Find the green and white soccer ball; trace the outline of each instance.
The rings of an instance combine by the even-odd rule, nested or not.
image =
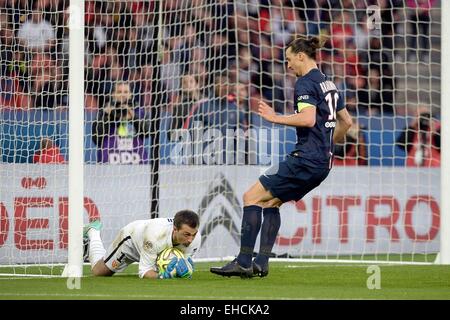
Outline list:
[[[185,257],[183,252],[179,249],[174,247],[169,247],[160,252],[156,260],[158,271],[160,273],[164,272],[173,258],[176,257],[179,259]],[[172,272],[174,277],[176,273],[176,272],[175,268]]]

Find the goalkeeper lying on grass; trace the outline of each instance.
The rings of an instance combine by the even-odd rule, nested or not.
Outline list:
[[[191,278],[194,268],[191,257],[199,249],[201,242],[201,237],[198,232],[199,224],[199,217],[194,211],[186,210],[177,212],[174,218],[162,218],[134,221],[121,229],[107,251],[105,250],[100,236],[101,224],[99,220],[94,221],[85,226],[83,234],[84,250],[84,258],[91,263],[92,274],[96,276],[111,276],[115,273],[123,271],[127,266],[134,262],[139,262],[139,278],[163,279],[172,278]],[[156,262],[159,254],[164,250],[171,247],[178,248],[184,253],[184,257],[175,256],[164,270],[158,270]]]

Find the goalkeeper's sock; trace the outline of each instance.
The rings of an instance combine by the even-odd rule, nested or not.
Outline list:
[[[259,232],[261,226],[261,222],[262,208],[258,206],[253,205],[251,206],[247,206],[243,208],[243,216],[241,230],[241,243],[240,252],[237,258],[239,265],[245,268],[249,268],[251,266],[251,262],[254,248],[257,236]]]
[[[281,223],[279,208],[267,208],[263,210],[263,215],[264,217],[261,229],[260,242],[260,249],[259,253],[255,259],[255,263],[262,267],[268,264],[268,261],[272,251]]]
[[[106,251],[104,248],[103,243],[100,236],[100,231],[92,228],[88,231],[89,243],[89,260],[91,264],[91,268],[94,268],[95,264],[100,260],[104,258]]]

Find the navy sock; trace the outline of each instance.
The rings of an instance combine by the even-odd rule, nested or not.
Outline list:
[[[258,206],[253,205],[251,206],[247,206],[243,208],[243,216],[241,230],[241,245],[240,252],[237,258],[239,265],[246,268],[250,267],[254,248],[257,236],[259,232],[261,226],[262,214],[262,208]]]
[[[259,253],[255,259],[255,263],[261,266],[264,266],[268,264],[269,257],[275,242],[281,223],[279,208],[266,208],[263,212],[264,217],[261,230],[260,241],[260,249]]]

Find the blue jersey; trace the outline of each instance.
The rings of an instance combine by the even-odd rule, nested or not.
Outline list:
[[[317,167],[326,167],[331,168],[333,153],[333,135],[336,124],[336,112],[344,108],[344,102],[335,84],[331,81],[318,69],[313,69],[307,74],[297,79],[295,86],[294,103],[295,113],[299,112],[308,105],[312,105],[316,107],[316,124],[312,127],[297,127],[297,141],[294,152],[309,165]]]

